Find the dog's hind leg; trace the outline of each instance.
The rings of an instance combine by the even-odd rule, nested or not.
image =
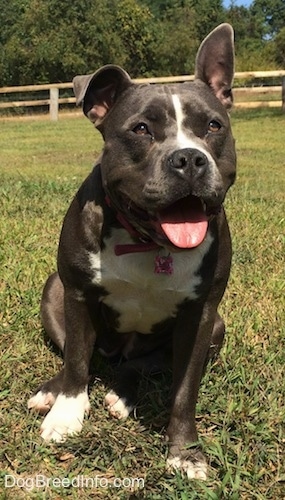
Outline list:
[[[63,353],[66,335],[65,330],[64,307],[64,288],[57,272],[49,277],[45,285],[42,296],[40,312],[43,325],[46,332],[51,339],[59,348]]]
[[[64,289],[58,273],[54,273],[48,278],[43,291],[41,303],[41,318],[45,331],[54,344],[64,353],[64,349],[66,336],[65,328],[64,309]],[[28,401],[28,408],[36,411],[42,414],[46,414],[51,409],[55,402],[57,397],[62,391],[64,379],[64,368],[58,374],[38,387],[34,394]]]
[[[203,376],[204,376],[209,362],[214,362],[218,357],[220,351],[222,347],[225,334],[225,325],[223,320],[217,311],[215,321],[211,337],[211,342],[204,365],[203,372]]]
[[[89,373],[89,363],[93,351],[95,339],[95,332],[91,322],[86,304],[77,297],[69,294],[68,299],[58,274],[54,273],[47,280],[43,293],[41,305],[41,315],[44,327],[51,340],[63,351],[65,364],[63,369],[54,377],[42,385],[28,402],[28,408],[47,414],[41,426],[41,436],[46,440],[63,441],[67,435],[81,431],[84,416],[90,409],[88,393]],[[69,337],[67,340],[66,327],[66,314],[69,320]],[[77,333],[77,342],[73,341]],[[79,318],[79,322],[74,321],[74,318]]]
[[[48,278],[43,291],[41,303],[41,317],[44,328],[46,332],[51,339],[62,352],[64,351],[65,337],[64,310],[63,300],[64,302],[64,290],[60,279],[58,273],[54,273]],[[35,392],[28,402],[28,408],[38,411],[41,414],[46,414],[51,408],[61,390],[63,377],[63,370],[61,370],[55,377],[41,385]]]
[[[28,400],[28,409],[34,410],[43,415],[49,411],[53,405],[57,397],[61,390],[63,378],[64,371],[62,369],[57,375],[50,380],[41,385],[35,392],[33,396]]]
[[[223,320],[220,315],[216,312],[216,317],[211,337],[211,344],[209,349],[207,358],[206,363],[210,360],[215,360],[217,357],[223,344],[224,337],[225,333],[225,325]]]

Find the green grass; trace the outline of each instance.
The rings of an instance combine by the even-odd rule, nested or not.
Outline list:
[[[240,92],[234,90],[234,99],[236,103],[241,102],[246,102],[248,103],[258,101],[265,101],[263,102],[272,101],[282,101],[282,96],[281,94],[282,90],[280,85],[280,89],[281,90],[268,93],[262,91],[262,86],[260,92],[254,91],[256,92],[251,92],[250,87],[248,91]]]
[[[251,112],[234,112],[232,118],[238,153],[238,180],[225,202],[233,238],[234,253],[231,279],[220,310],[226,321],[228,333],[220,359],[208,370],[202,384],[197,409],[197,420],[201,441],[211,466],[210,477],[208,482],[189,481],[178,474],[173,476],[165,471],[166,448],[163,436],[167,424],[168,376],[144,381],[140,402],[135,415],[122,423],[110,418],[102,404],[106,388],[99,376],[91,390],[92,411],[81,435],[70,439],[63,445],[46,444],[39,438],[39,429],[42,418],[27,411],[26,403],[33,390],[43,381],[53,376],[61,365],[61,360],[44,342],[39,316],[39,304],[42,287],[48,274],[55,269],[57,243],[63,216],[76,190],[90,169],[102,143],[99,135],[85,119],[62,117],[57,124],[44,120],[1,120],[0,150],[1,154],[1,208],[0,257],[2,269],[0,287],[1,298],[0,317],[1,336],[0,365],[1,388],[0,443],[0,498],[30,498],[41,499],[78,498],[78,488],[34,488],[33,492],[17,487],[4,489],[4,475],[9,474],[21,479],[42,474],[49,478],[73,478],[80,475],[97,479],[99,486],[80,490],[80,498],[139,499],[155,500],[180,499],[232,499],[280,500],[285,497],[284,445],[284,394],[284,200],[285,174],[284,117],[276,110],[256,110]],[[144,478],[144,489],[104,487],[104,480],[116,478]],[[104,379],[112,376],[101,362]]]

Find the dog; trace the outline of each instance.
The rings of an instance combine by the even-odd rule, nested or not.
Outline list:
[[[64,367],[55,377],[42,385],[28,403],[28,407],[46,415],[41,426],[41,436],[46,440],[60,441],[81,430],[85,414],[90,410],[88,391],[91,359],[95,348],[109,358],[122,357],[115,384],[104,400],[110,413],[118,418],[126,418],[136,405],[137,389],[141,372],[149,374],[164,368],[171,356],[173,373],[172,392],[172,406],[167,433],[169,447],[167,463],[172,470],[179,470],[190,478],[206,479],[207,462],[197,443],[198,439],[195,421],[195,410],[200,382],[208,359],[221,348],[225,331],[224,323],[217,310],[227,285],[231,264],[231,239],[223,205],[226,193],[235,180],[236,164],[235,146],[228,113],[233,101],[231,87],[234,74],[234,39],[232,26],[222,23],[204,39],[197,53],[194,82],[167,85],[135,84],[123,69],[115,65],[106,65],[93,74],[74,77],[74,91],[78,105],[83,104],[83,112],[101,133],[104,140],[104,148],[96,165],[76,194],[64,219],[58,250],[58,271],[49,277],[44,288],[41,304],[41,315],[44,328],[51,339],[64,352]]]

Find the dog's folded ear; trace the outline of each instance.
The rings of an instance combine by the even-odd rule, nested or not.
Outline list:
[[[233,98],[231,88],[234,75],[234,31],[230,24],[224,23],[215,28],[203,41],[198,51],[196,59],[195,78],[203,81],[212,88],[218,98],[226,108],[230,108],[233,102]]]
[[[105,116],[112,107],[116,100],[123,90],[133,84],[128,73],[118,66],[110,64],[102,67],[93,74],[76,76],[73,80],[73,86],[77,105],[83,104],[83,109],[84,113],[96,126],[99,125]]]

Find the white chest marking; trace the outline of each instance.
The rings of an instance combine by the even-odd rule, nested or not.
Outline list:
[[[109,295],[102,296],[101,301],[116,310],[120,314],[118,331],[122,333],[133,332],[150,333],[153,325],[176,315],[178,305],[186,299],[194,299],[198,297],[196,291],[202,279],[197,274],[204,256],[208,251],[213,239],[209,233],[203,243],[198,247],[189,251],[180,251],[172,254],[174,271],[171,275],[159,274],[154,274],[154,262],[158,251],[153,251],[138,253],[132,253],[119,256],[114,255],[114,244],[132,243],[131,238],[124,229],[114,229],[111,237],[105,240],[106,248],[101,253],[89,254],[90,263],[93,274],[93,284],[103,286]]]

